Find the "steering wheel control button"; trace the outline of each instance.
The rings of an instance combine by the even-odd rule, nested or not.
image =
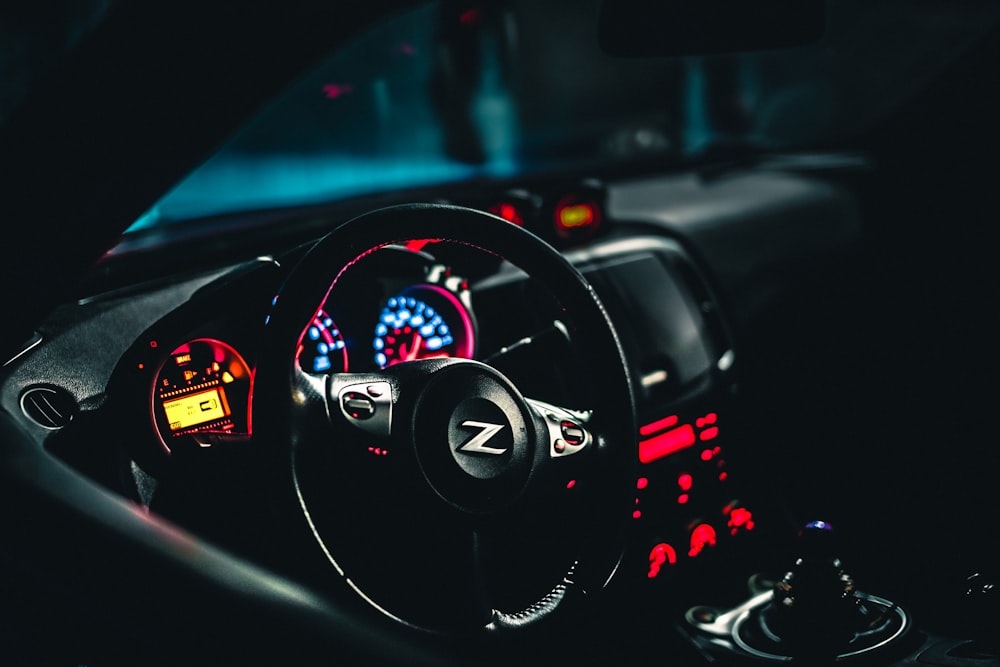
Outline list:
[[[374,401],[366,395],[355,392],[347,392],[342,399],[342,405],[344,410],[351,418],[362,420],[371,418],[375,413],[376,407]]]
[[[391,387],[388,382],[350,384],[339,389],[338,396],[338,402],[342,414],[351,423],[358,428],[368,433],[382,437],[387,437],[391,431],[391,416],[392,412]]]
[[[557,458],[576,454],[587,448],[592,443],[592,436],[583,424],[590,419],[590,412],[570,410],[551,405],[534,399],[526,399],[544,418],[544,423],[549,436],[550,446],[550,458]]]
[[[584,443],[587,435],[585,430],[581,426],[570,420],[563,420],[560,425],[561,431],[566,444],[572,446],[577,446]]]
[[[524,400],[510,382],[495,370],[478,362],[462,361],[453,363],[440,370],[424,388],[416,403],[414,418],[414,448],[424,477],[437,494],[454,507],[466,512],[477,513],[490,512],[509,505],[516,499],[527,482],[532,466],[535,432],[531,425],[531,414]]]

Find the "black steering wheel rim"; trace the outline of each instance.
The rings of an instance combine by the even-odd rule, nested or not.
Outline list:
[[[301,490],[299,452],[309,447],[310,435],[301,432],[304,422],[298,407],[304,402],[326,401],[326,386],[298,370],[293,360],[301,331],[346,271],[374,251],[418,238],[452,241],[497,255],[544,283],[566,313],[575,355],[593,379],[593,412],[594,456],[602,473],[593,486],[599,502],[588,505],[593,535],[586,539],[571,569],[548,593],[523,609],[497,611],[478,629],[485,635],[503,635],[511,630],[533,626],[561,607],[573,607],[565,601],[587,597],[607,585],[621,558],[626,527],[631,511],[635,459],[634,448],[635,418],[634,399],[622,348],[607,313],[590,284],[560,253],[533,234],[492,215],[463,207],[439,204],[412,204],[378,209],[345,222],[312,246],[290,271],[270,314],[255,375],[254,434],[292,474],[289,479],[310,530],[337,570],[341,570],[312,520],[310,502]],[[374,607],[405,624],[422,630],[441,631],[398,616],[369,599]]]

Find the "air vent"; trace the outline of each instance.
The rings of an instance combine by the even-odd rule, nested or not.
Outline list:
[[[20,400],[21,409],[26,416],[44,428],[52,430],[61,429],[71,421],[77,412],[77,404],[70,394],[62,388],[49,386],[37,386],[26,389],[22,394]]]

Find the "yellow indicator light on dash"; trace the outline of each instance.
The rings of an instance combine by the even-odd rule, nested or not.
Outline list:
[[[587,204],[578,204],[564,207],[559,212],[559,224],[564,228],[575,228],[585,226],[591,224],[594,220],[594,212],[592,207]]]

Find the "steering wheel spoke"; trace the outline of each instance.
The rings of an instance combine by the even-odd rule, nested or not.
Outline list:
[[[594,444],[594,439],[587,426],[593,414],[593,410],[572,410],[535,399],[526,398],[526,401],[531,408],[537,425],[546,436],[549,459],[560,459],[582,453]]]
[[[341,425],[361,431],[367,436],[387,442],[392,434],[393,406],[395,399],[393,385],[382,375],[341,373],[328,376],[326,396],[330,421],[335,427]]]

